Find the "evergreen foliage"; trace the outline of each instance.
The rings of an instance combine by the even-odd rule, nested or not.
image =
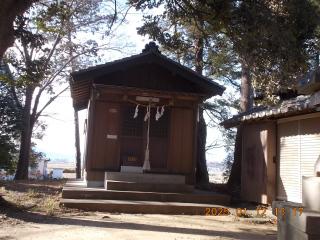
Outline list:
[[[20,106],[23,93],[22,91],[14,92],[14,89],[0,80],[0,147],[0,169],[5,169],[8,174],[14,174],[17,168],[18,160],[19,147],[18,142],[20,137],[21,131],[23,128],[21,110]],[[29,167],[33,168],[37,168],[39,159],[44,157],[44,154],[41,152],[36,152],[34,148],[36,144],[32,144],[30,158]],[[1,61],[0,70],[0,79],[12,79],[13,77],[7,64],[3,61]],[[42,131],[34,132],[38,137],[43,135]]]
[[[313,61],[317,54],[317,41],[316,28],[319,23],[319,15],[318,1],[301,0],[293,1],[253,1],[216,0],[212,1],[166,0],[151,1],[147,0],[130,0],[137,10],[164,6],[164,12],[156,16],[145,16],[143,26],[138,29],[138,34],[147,35],[156,40],[177,57],[178,61],[184,53],[183,61],[186,62],[197,54],[190,54],[195,48],[198,39],[203,39],[204,52],[203,65],[207,75],[212,76],[240,90],[239,112],[248,111],[253,105],[253,89],[264,93],[264,105],[277,102],[277,94],[288,89],[297,89],[298,85],[296,79],[307,73],[313,66]],[[241,125],[238,129],[234,158],[235,162],[229,183],[234,184],[239,184],[241,180]]]
[[[4,169],[10,173],[12,173],[16,170],[17,160],[16,154],[18,153],[16,141],[15,140],[19,137],[22,126],[21,121],[21,112],[19,108],[16,103],[16,100],[18,100],[18,96],[13,94],[12,89],[0,80],[0,143],[0,169]],[[7,65],[1,60],[0,69],[0,78],[8,78],[12,77],[9,69]]]
[[[295,79],[305,74],[312,66],[316,53],[316,45],[315,30],[319,22],[319,10],[313,1],[304,0],[292,1],[236,1],[232,0],[222,1],[192,1],[184,0],[138,1],[132,0],[131,3],[139,10],[156,7],[164,5],[164,12],[157,16],[145,16],[144,25],[138,30],[138,34],[147,34],[169,49],[175,50],[177,55],[183,49],[192,49],[192,43],[188,29],[195,29],[190,33],[200,32],[210,47],[214,49],[213,54],[208,53],[207,62],[210,66],[212,75],[218,73],[233,80],[240,77],[239,70],[232,74],[223,72],[218,68],[222,65],[213,65],[215,58],[215,54],[219,53],[219,60],[223,61],[223,53],[234,57],[227,65],[234,69],[244,64],[248,66],[254,88],[264,92],[270,102],[276,101],[274,94],[278,91],[290,88],[297,89],[297,84]],[[196,24],[198,19],[202,19],[203,25]]]

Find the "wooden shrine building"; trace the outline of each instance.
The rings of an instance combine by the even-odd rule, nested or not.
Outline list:
[[[160,174],[181,175],[185,176],[185,184],[194,185],[195,181],[198,105],[204,100],[216,95],[222,95],[225,88],[205,77],[173,61],[162,55],[155,43],[149,42],[141,54],[71,73],[71,90],[73,101],[73,106],[76,111],[87,109],[87,118],[85,122],[85,149],[83,155],[84,176],[87,186],[103,186],[105,179],[105,172],[121,172],[142,173],[144,164],[147,158],[151,167],[143,170],[147,174]],[[149,158],[145,147],[149,149]]]

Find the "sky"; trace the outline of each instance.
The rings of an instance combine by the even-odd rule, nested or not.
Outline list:
[[[37,150],[46,153],[46,156],[52,159],[67,159],[70,161],[75,161],[74,153],[75,153],[74,114],[71,95],[69,89],[57,99],[46,109],[45,113],[50,113],[51,117],[47,117],[40,119],[45,121],[48,126],[45,132],[45,135],[42,140],[34,140]],[[130,51],[131,55],[140,53],[144,47],[150,40],[146,37],[139,36],[136,32],[136,28],[142,24],[140,20],[142,18],[142,14],[137,12],[133,9],[131,9],[128,15],[129,24],[125,26],[121,29],[124,35],[123,40],[127,41],[130,40],[135,46],[127,50],[125,48],[124,53],[116,53],[104,52],[105,56],[110,60],[116,60],[127,56]],[[214,149],[207,153],[207,161],[210,162],[216,161],[221,162],[226,156],[224,149]],[[84,123],[86,116],[86,110],[78,111],[79,117],[80,142],[81,154],[82,157],[84,145],[83,140],[84,136],[83,131]],[[208,128],[207,133],[208,138],[207,141],[208,143],[212,141],[218,133],[214,130]]]

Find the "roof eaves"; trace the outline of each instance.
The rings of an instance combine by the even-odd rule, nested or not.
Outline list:
[[[272,117],[276,118],[290,112],[298,112],[302,110],[310,108],[314,108],[314,106],[310,106],[309,104],[310,100],[310,96],[297,96],[299,97],[288,100],[282,102],[281,106],[277,107],[273,106],[269,107],[261,106],[256,107],[247,111],[248,112],[241,113],[235,116],[220,123],[219,125],[226,127],[224,128],[229,128],[234,127],[240,124],[249,120],[252,120],[257,121],[261,119],[271,118]]]

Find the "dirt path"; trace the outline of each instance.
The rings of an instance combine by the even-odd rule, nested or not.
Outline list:
[[[86,212],[79,210],[59,208],[58,204],[62,186],[62,182],[15,182],[9,183],[0,181],[0,194],[4,199],[0,204],[0,240],[23,239],[83,239],[87,240],[92,239],[165,239],[237,239],[267,240],[276,239],[276,224],[269,222],[262,224],[241,221],[244,219],[230,215],[228,216],[206,216],[198,215],[194,216],[184,215],[159,215],[125,214],[118,214],[95,212]],[[48,214],[48,209],[54,210]]]
[[[39,215],[32,213],[26,215],[19,213],[7,214],[8,221],[19,221],[19,223],[15,222],[12,226],[8,225],[0,228],[0,239],[99,239],[242,239],[263,240],[276,239],[276,226],[270,223],[264,224],[257,224],[240,222],[237,218],[229,216],[208,216],[166,215],[138,215],[82,212],[58,217],[52,217]]]

